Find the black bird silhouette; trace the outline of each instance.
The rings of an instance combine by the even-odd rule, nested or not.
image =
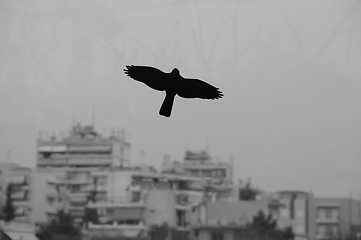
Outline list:
[[[136,66],[132,65],[130,66],[126,66],[126,69],[124,69],[125,74],[135,80],[142,82],[148,86],[156,90],[161,91],[165,91],[166,95],[162,105],[160,109],[159,114],[166,117],[170,117],[172,110],[174,99],[176,95],[185,98],[193,98],[210,99],[214,100],[223,97],[223,93],[213,86],[201,80],[197,79],[191,79],[183,78],[180,74],[179,70],[175,67],[170,73],[166,73],[156,68],[147,66]]]

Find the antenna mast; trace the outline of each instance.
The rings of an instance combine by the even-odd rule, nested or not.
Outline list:
[[[94,129],[95,127],[95,114],[96,108],[95,110],[95,105],[93,102],[92,109],[92,120],[91,124]]]
[[[208,147],[208,132],[206,132],[205,146],[205,149],[208,155],[209,152],[207,151],[209,150]]]

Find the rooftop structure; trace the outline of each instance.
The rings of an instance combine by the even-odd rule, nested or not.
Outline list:
[[[165,159],[163,163],[163,172],[179,173],[183,173],[189,176],[199,177],[203,178],[207,178],[211,180],[213,185],[232,185],[233,181],[233,166],[232,162],[227,162],[223,161],[213,160],[206,151],[194,152],[186,150],[184,160],[183,162],[173,161],[172,163],[169,159]]]
[[[112,131],[111,136],[106,137],[96,132],[92,126],[82,126],[78,124],[73,126],[68,136],[64,136],[54,137],[56,136],[47,137],[41,136],[37,141],[37,168],[52,167],[104,167],[125,166],[129,164],[130,158],[130,143],[127,142],[124,137],[124,132],[118,131]]]

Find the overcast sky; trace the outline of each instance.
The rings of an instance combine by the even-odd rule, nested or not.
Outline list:
[[[254,184],[264,190],[312,190],[316,196],[339,196],[360,198],[361,192],[361,0],[307,0],[299,1],[283,0],[184,0],[135,1],[57,0],[1,0],[0,8],[0,161],[8,161],[7,152],[11,151],[10,160],[34,166],[36,161],[36,140],[39,131],[58,134],[69,130],[73,121],[91,124],[93,105],[95,110],[95,127],[102,133],[113,128],[126,128],[132,147],[132,163],[142,163],[140,151],[146,152],[142,162],[159,165],[165,154],[170,154],[174,160],[182,160],[186,150],[201,150],[207,147],[211,155],[227,161],[233,157],[237,178],[251,178]],[[127,77],[122,69],[129,64],[154,66],[168,72],[176,66],[184,77],[201,79],[220,88],[225,98],[213,101],[175,98],[171,118],[166,118],[157,114],[165,95]]]

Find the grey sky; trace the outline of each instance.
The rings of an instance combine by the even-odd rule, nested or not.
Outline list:
[[[173,159],[181,160],[186,149],[197,150],[205,148],[207,135],[209,152],[227,161],[232,155],[235,165],[235,173],[242,178],[251,177],[254,184],[267,191],[287,189],[312,190],[317,196],[361,196],[361,107],[361,0],[288,1],[273,0],[219,1],[124,1],[38,0],[18,1],[2,0],[0,6],[0,159],[6,161],[6,151],[11,151],[12,161],[35,165],[35,142],[39,130],[55,133],[69,130],[73,120],[86,124],[91,123],[92,105],[96,110],[95,127],[102,132],[113,127],[123,127],[131,134],[132,162],[140,163],[140,151],[145,150],[145,162],[160,165],[164,154],[171,154]],[[224,98],[216,101],[176,99],[171,118],[163,118],[158,112],[165,95],[128,78],[121,69],[130,64],[155,66],[167,72],[176,66],[184,77],[204,79],[224,92]]]

